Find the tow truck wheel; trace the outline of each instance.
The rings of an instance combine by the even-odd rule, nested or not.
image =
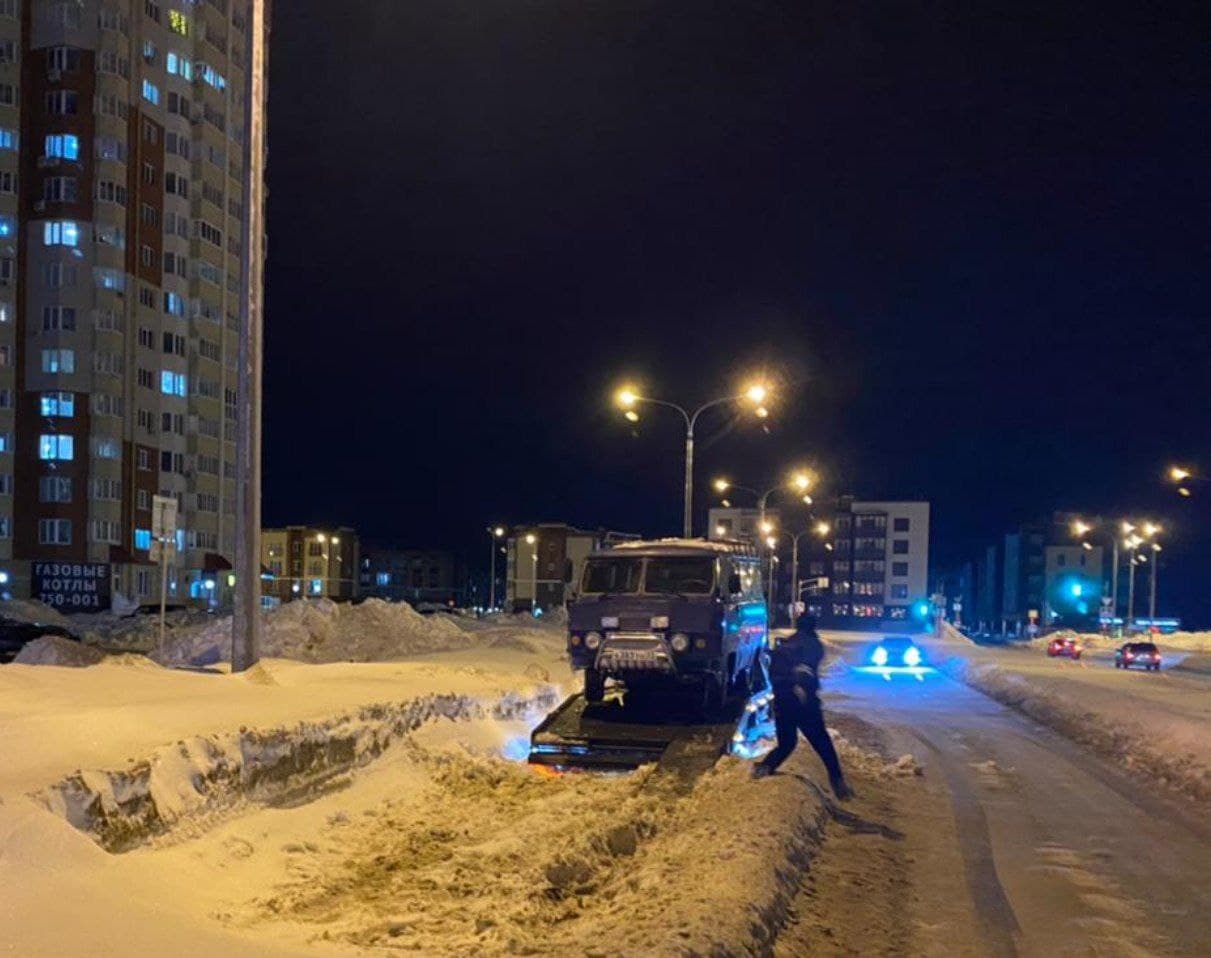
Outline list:
[[[604,699],[605,680],[603,675],[599,670],[592,668],[587,668],[585,674],[584,694],[587,702],[594,704],[599,703]]]

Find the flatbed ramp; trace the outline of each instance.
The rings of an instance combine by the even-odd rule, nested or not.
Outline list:
[[[591,706],[581,693],[568,698],[537,727],[532,734],[528,762],[551,767],[625,770],[656,761],[662,769],[694,777],[711,767],[720,756],[734,746],[748,747],[773,733],[768,690],[746,700],[734,700],[713,716],[698,719],[662,713],[651,706],[625,705],[615,698]]]

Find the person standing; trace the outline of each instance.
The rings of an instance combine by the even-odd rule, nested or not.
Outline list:
[[[852,791],[845,779],[834,745],[826,727],[819,698],[819,670],[825,650],[815,627],[817,619],[808,613],[798,617],[795,633],[779,643],[772,653],[770,663],[770,678],[774,694],[774,708],[777,745],[753,770],[753,778],[762,778],[773,774],[795,749],[799,731],[803,733],[826,767],[832,790],[839,800],[852,798]]]

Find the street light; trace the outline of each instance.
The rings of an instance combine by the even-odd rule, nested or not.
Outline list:
[[[757,382],[749,385],[739,394],[720,397],[705,403],[690,411],[679,404],[642,395],[635,386],[624,386],[617,391],[615,401],[630,421],[637,421],[638,415],[634,409],[637,404],[646,403],[673,409],[683,417],[686,426],[683,533],[687,539],[692,537],[694,434],[698,419],[703,412],[718,406],[746,401],[753,404],[759,417],[764,418],[768,413],[764,403],[770,391],[765,384]]]
[[[490,538],[490,587],[489,610],[494,610],[496,605],[495,601],[496,589],[496,574],[495,570],[496,564],[497,543],[505,534],[505,529],[498,525],[486,528]]]
[[[761,492],[750,486],[738,485],[723,477],[716,478],[713,482],[713,487],[721,494],[734,489],[750,493],[756,497],[759,511],[759,527],[763,528],[766,524],[766,510],[768,498],[774,493],[784,488],[802,494],[802,500],[808,505],[812,504],[811,496],[805,494],[814,482],[811,472],[805,469],[801,469],[793,471],[786,481]]]
[[[537,574],[538,554],[536,546],[537,540],[537,536],[533,533],[528,533],[525,537],[525,542],[530,546],[534,547],[531,553],[532,567],[532,597],[531,614],[533,615],[538,606],[537,599]]]
[[[1149,613],[1150,625],[1154,627],[1156,622],[1157,588],[1157,581],[1159,561],[1162,548],[1158,543],[1153,543],[1151,548],[1153,552],[1153,559],[1150,572],[1150,590]]]

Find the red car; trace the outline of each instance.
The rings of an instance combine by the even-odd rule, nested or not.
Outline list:
[[[1057,636],[1050,641],[1047,647],[1047,656],[1052,657],[1068,657],[1078,661],[1081,656],[1082,648],[1074,636]]]

